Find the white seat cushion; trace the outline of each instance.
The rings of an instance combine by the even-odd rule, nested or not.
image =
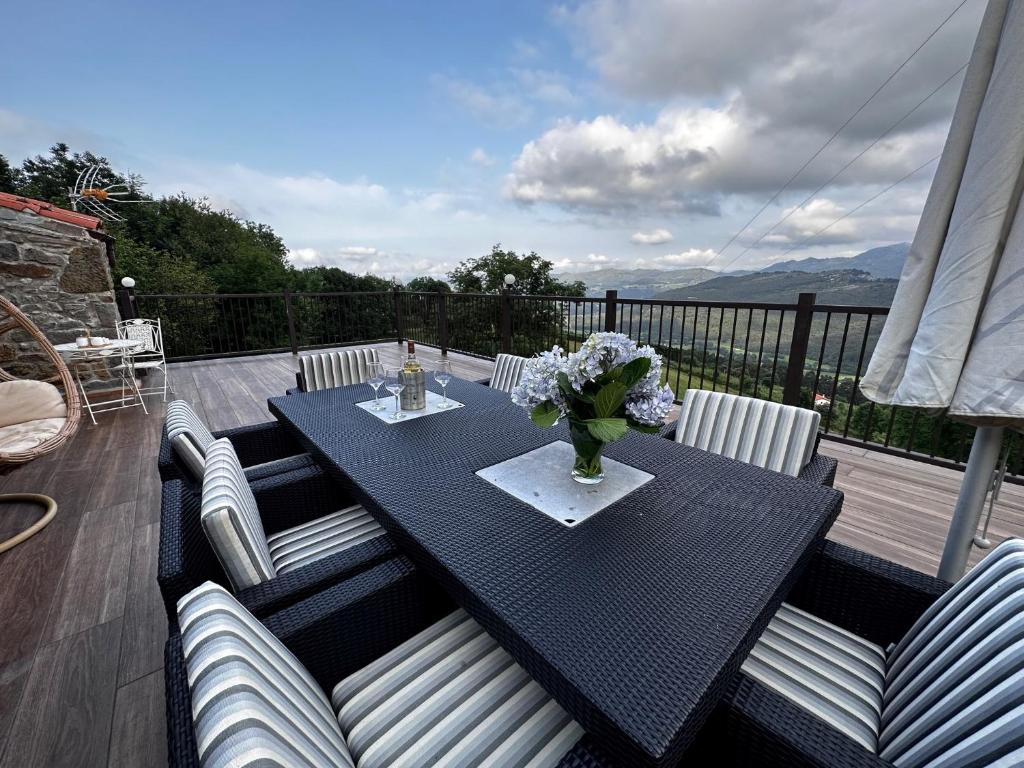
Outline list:
[[[280,575],[291,571],[328,556],[345,550],[384,534],[384,530],[362,506],[355,505],[334,513],[269,536],[267,542],[276,571]]]
[[[307,355],[299,357],[299,365],[303,379],[305,391],[309,392],[324,389],[361,383],[365,383],[368,378],[368,363],[378,361],[377,350],[370,348],[362,348]]]
[[[526,358],[503,353],[496,357],[493,371],[489,386],[509,394],[518,385],[527,362]]]
[[[299,768],[319,768],[354,765],[326,696],[306,669],[282,643],[222,588],[209,582],[187,594],[177,604],[200,763],[205,768],[226,768],[230,766],[272,765]]]
[[[783,604],[741,668],[743,672],[817,716],[873,753],[877,746],[885,670],[885,655],[882,648],[797,608]]]
[[[61,430],[66,422],[66,418],[43,418],[25,421],[0,428],[0,453],[18,453],[31,450],[53,437]]]
[[[276,574],[256,501],[232,445],[225,437],[213,442],[207,450],[205,475],[202,489],[201,524],[235,592],[273,578]]]
[[[720,392],[690,389],[685,394],[681,404],[675,438],[677,442],[785,474],[797,476],[813,457],[820,416],[816,411]]]
[[[583,729],[469,616],[458,610],[337,684],[331,698],[350,751],[360,768],[398,768],[429,765],[554,767],[583,735]]]
[[[63,418],[67,417],[67,409],[62,395],[59,389],[51,383],[31,380],[0,381],[0,428],[31,421]]]

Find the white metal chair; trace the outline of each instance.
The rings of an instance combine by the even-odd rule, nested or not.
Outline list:
[[[160,393],[164,402],[166,402],[168,383],[167,366],[160,319],[150,319],[136,318],[118,322],[116,326],[119,338],[141,342],[141,346],[131,352],[131,356],[114,369],[119,370],[131,367],[135,373],[141,370],[150,371],[159,370],[162,375],[162,386],[139,387],[139,395]]]

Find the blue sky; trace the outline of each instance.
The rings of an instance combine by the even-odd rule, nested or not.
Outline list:
[[[463,258],[484,253],[494,243],[539,252],[567,271],[602,267],[759,266],[781,256],[850,255],[869,246],[911,238],[932,170],[928,167],[891,195],[817,237],[808,236],[939,151],[959,85],[955,79],[839,179],[808,199],[809,193],[966,61],[984,2],[971,0],[828,151],[725,252],[718,250],[850,112],[957,4],[951,0],[920,2],[793,0],[765,3],[748,0],[585,0],[567,5],[544,3],[36,3],[17,6],[5,14],[5,76],[0,98],[0,152],[16,162],[58,140],[105,154],[119,168],[143,173],[154,195],[184,191],[276,227],[299,265],[323,263],[391,275],[441,274]]]

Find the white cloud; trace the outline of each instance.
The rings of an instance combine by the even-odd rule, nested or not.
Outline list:
[[[346,246],[339,249],[338,252],[343,255],[354,256],[374,256],[379,254],[380,252],[377,248],[366,246]]]
[[[607,263],[609,260],[609,256],[602,254],[591,253],[587,255],[587,260],[593,263]]]
[[[660,245],[669,242],[673,240],[673,235],[669,230],[662,228],[658,228],[647,232],[639,231],[634,233],[630,238],[632,243],[642,245]]]
[[[532,112],[519,95],[497,87],[486,87],[467,80],[435,74],[433,81],[435,85],[445,91],[454,102],[482,122],[497,127],[508,127],[521,124],[531,116]]]
[[[692,266],[697,267],[709,265],[716,256],[716,251],[712,249],[704,249],[690,248],[685,251],[673,254],[667,254],[659,257],[658,261],[665,265],[670,265],[675,267],[686,266]]]
[[[483,167],[488,167],[493,165],[495,161],[482,147],[476,147],[470,154],[470,162]]]

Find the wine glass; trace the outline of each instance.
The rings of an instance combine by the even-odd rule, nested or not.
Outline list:
[[[402,368],[390,368],[385,371],[384,385],[386,389],[394,395],[395,401],[395,410],[390,419],[396,421],[405,418],[405,414],[399,411],[399,396],[405,387],[404,372]]]
[[[379,362],[368,362],[367,367],[368,378],[367,382],[374,390],[374,403],[369,409],[380,412],[387,407],[379,400],[379,388],[384,384],[385,378],[385,369],[383,363]]]
[[[452,371],[450,361],[442,359],[437,362],[433,375],[434,379],[442,388],[444,396],[443,402],[437,406],[442,409],[447,409],[452,406],[447,399],[446,388],[452,377]]]

